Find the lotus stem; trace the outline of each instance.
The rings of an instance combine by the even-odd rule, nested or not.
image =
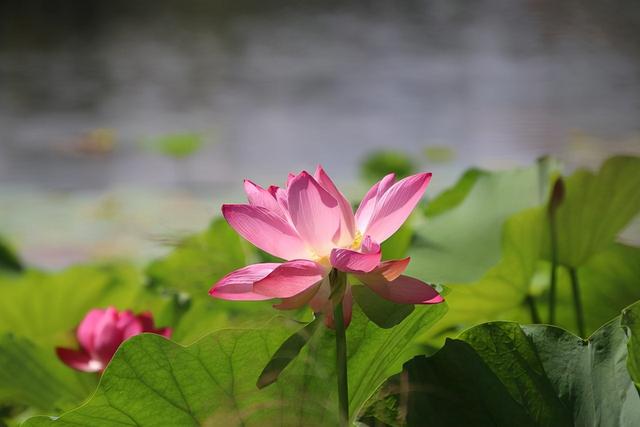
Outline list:
[[[570,275],[573,294],[574,306],[575,311],[576,315],[576,319],[577,327],[579,335],[583,338],[585,337],[584,313],[580,293],[578,277],[577,270],[575,267],[570,267],[569,270]]]
[[[549,298],[548,304],[549,312],[549,324],[555,324],[556,305],[557,283],[557,269],[558,265],[557,254],[557,237],[555,221],[555,213],[550,213],[550,226],[551,258],[550,283]]]
[[[525,299],[525,301],[528,306],[530,311],[531,319],[532,323],[537,324],[542,323],[542,321],[538,312],[536,304],[534,299],[531,295],[527,295]]]
[[[557,231],[556,222],[556,213],[563,202],[565,195],[565,191],[564,182],[561,176],[555,180],[549,199],[547,212],[549,220],[551,263],[550,279],[549,302],[549,324],[555,324],[556,305],[557,283],[558,251]]]
[[[347,373],[347,351],[346,334],[343,311],[343,293],[346,286],[346,274],[333,270],[331,277],[330,275],[332,292],[338,294],[333,296],[339,298],[339,302],[335,304],[333,313],[334,317],[334,324],[336,339],[336,366],[339,406],[340,426],[348,426],[349,420],[348,374]]]

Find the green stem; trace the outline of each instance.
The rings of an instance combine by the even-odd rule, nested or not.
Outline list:
[[[580,337],[585,338],[585,333],[584,314],[581,299],[577,271],[575,267],[570,267],[569,270],[570,275],[573,294],[574,307],[576,314],[576,318],[577,326]]]
[[[556,303],[557,285],[557,268],[558,264],[557,259],[557,242],[555,222],[555,215],[551,212],[550,219],[550,230],[551,252],[551,264],[550,279],[549,302],[549,324],[555,324]]]
[[[341,302],[335,306],[334,313],[334,322],[336,337],[336,357],[337,379],[340,416],[340,424],[344,426],[348,426],[349,414],[348,387],[347,364],[347,356],[346,333],[344,325],[343,310],[343,303]]]
[[[528,296],[524,299],[529,308],[531,317],[532,323],[537,324],[542,323],[542,321],[539,315],[536,304],[534,299],[531,295],[526,295]]]

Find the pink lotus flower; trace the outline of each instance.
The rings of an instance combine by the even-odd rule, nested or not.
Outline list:
[[[105,309],[93,309],[87,314],[78,327],[76,333],[80,346],[79,350],[57,347],[56,352],[59,358],[67,365],[77,370],[89,372],[100,372],[104,370],[116,351],[120,344],[129,338],[144,332],[149,332],[159,334],[169,338],[172,332],[170,328],[154,328],[152,313],[147,312],[135,315],[129,310],[120,312],[112,307]]]
[[[393,302],[405,304],[430,304],[442,302],[443,298],[430,286],[416,279],[402,275],[409,262],[409,258],[381,262],[381,243],[392,235],[404,222],[420,200],[431,178],[431,173],[416,174],[396,182],[394,174],[387,175],[368,191],[354,215],[350,204],[319,165],[313,177],[305,171],[297,175],[290,174],[285,189],[274,186],[265,189],[247,180],[243,184],[250,204],[227,204],[222,206],[222,213],[229,224],[243,237],[259,248],[287,261],[283,263],[263,263],[250,265],[228,274],[215,284],[209,293],[212,297],[229,300],[265,300],[278,298],[282,301],[273,307],[280,309],[294,309],[309,304],[315,312],[323,312],[328,326],[332,325],[333,317],[328,274],[334,268],[354,276],[380,296]],[[353,300],[351,290],[348,284],[344,296],[343,305],[345,324],[350,322]]]

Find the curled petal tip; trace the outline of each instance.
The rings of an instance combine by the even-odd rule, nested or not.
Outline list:
[[[423,302],[423,304],[435,304],[444,302],[445,300],[439,293],[438,295],[431,299]]]

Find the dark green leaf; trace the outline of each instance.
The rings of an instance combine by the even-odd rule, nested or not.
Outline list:
[[[318,326],[322,324],[322,319],[318,316],[304,327],[297,331],[288,338],[283,343],[274,354],[265,367],[259,377],[257,383],[257,388],[263,388],[277,381],[280,374],[299,354],[302,349],[314,334]]]
[[[432,357],[417,357],[405,366],[409,375],[408,396],[408,425],[452,426],[466,425],[489,426],[531,425],[536,426],[596,425],[601,426],[636,426],[640,416],[640,398],[634,387],[626,367],[626,338],[618,318],[603,327],[586,341],[560,328],[542,325],[520,326],[514,323],[496,322],[477,326],[463,333],[459,340],[447,341],[445,347]]]
[[[8,243],[4,239],[0,237],[0,272],[4,271],[11,272],[22,272],[24,268],[21,261],[15,253],[10,247]]]

